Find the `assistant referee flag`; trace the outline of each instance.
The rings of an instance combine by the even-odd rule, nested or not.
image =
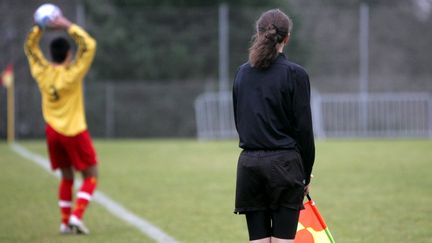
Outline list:
[[[294,243],[335,243],[335,242],[328,228],[318,210],[316,206],[314,201],[308,196],[309,201],[304,204],[305,209],[300,212],[300,216],[295,239]]]

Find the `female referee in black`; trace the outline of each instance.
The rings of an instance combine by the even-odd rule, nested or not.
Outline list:
[[[256,24],[256,33],[253,39],[253,43],[249,50],[249,61],[239,67],[234,81],[233,90],[234,113],[236,127],[240,140],[239,146],[243,149],[240,155],[238,163],[235,208],[235,213],[245,214],[248,228],[250,241],[256,243],[292,242],[295,237],[299,215],[305,194],[309,191],[310,178],[315,155],[315,150],[310,107],[310,87],[308,75],[302,67],[287,60],[286,56],[282,53],[284,48],[289,42],[292,25],[290,18],[280,10],[274,9],[266,12],[261,15]]]

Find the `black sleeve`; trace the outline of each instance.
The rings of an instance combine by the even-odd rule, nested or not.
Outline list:
[[[237,70],[237,72],[234,79],[233,84],[232,96],[233,104],[234,119],[236,128],[238,131],[237,124],[237,93],[236,80],[238,72]]]
[[[294,125],[295,135],[295,139],[299,147],[301,155],[303,161],[303,165],[305,174],[306,186],[310,181],[310,177],[315,158],[315,148],[313,132],[311,111],[310,102],[310,86],[308,74],[303,70],[296,70],[294,76],[293,99]]]

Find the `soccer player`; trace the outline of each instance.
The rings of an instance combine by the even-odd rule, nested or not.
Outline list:
[[[28,36],[24,47],[28,60],[32,76],[36,81],[41,94],[43,116],[46,123],[46,139],[52,170],[59,169],[61,173],[61,179],[59,187],[59,205],[62,217],[60,227],[60,233],[65,234],[69,233],[88,234],[89,231],[82,221],[84,213],[91,199],[96,187],[97,177],[97,162],[96,155],[89,132],[87,130],[84,107],[83,86],[83,80],[91,65],[96,51],[96,41],[78,25],[72,23],[61,15],[55,19],[49,24],[48,28],[54,30],[65,30],[76,43],[77,49],[74,61],[70,44],[67,39],[60,37],[55,38],[50,44],[51,63],[45,58],[39,46],[40,40],[44,30],[37,25],[32,28]],[[72,212],[72,198],[74,178],[74,170],[80,171],[83,178],[83,183],[77,195],[74,209]]]
[[[299,215],[305,195],[308,191],[315,154],[315,150],[311,116],[309,78],[304,68],[288,60],[283,53],[284,46],[288,44],[292,27],[292,23],[289,17],[278,9],[272,9],[262,14],[256,24],[256,34],[249,50],[249,61],[238,68],[233,87],[233,99],[235,122],[240,141],[239,145],[243,150],[240,155],[237,170],[235,213],[245,214],[247,223],[250,241],[256,243],[285,243],[292,242],[295,237]]]

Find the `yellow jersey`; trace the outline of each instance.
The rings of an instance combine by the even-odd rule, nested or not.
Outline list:
[[[67,30],[68,33],[76,43],[77,49],[74,62],[64,65],[56,65],[48,61],[44,56],[39,45],[40,39],[42,35],[42,31],[38,26],[34,26],[27,38],[24,48],[29,64],[32,76],[36,81],[42,97],[42,108],[44,120],[56,131],[66,136],[74,136],[87,129],[84,106],[83,87],[83,80],[90,67],[94,57],[96,49],[96,41],[86,32],[79,26],[72,24]]]

